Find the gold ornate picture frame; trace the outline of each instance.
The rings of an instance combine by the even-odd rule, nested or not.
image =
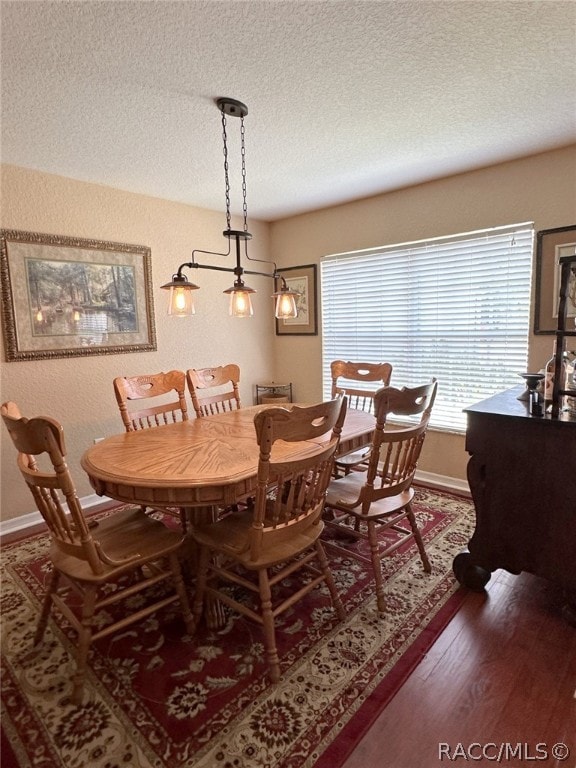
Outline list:
[[[534,334],[554,334],[558,326],[559,276],[559,259],[563,256],[576,254],[576,224],[547,230],[542,230],[537,233],[534,329]],[[567,316],[572,317],[576,316],[576,303],[571,301],[568,306]],[[576,293],[574,286],[568,296]]]
[[[318,335],[317,284],[317,266],[313,264],[277,270],[284,278],[288,288],[298,291],[300,295],[297,299],[298,317],[289,319],[276,320],[276,335]],[[276,290],[280,289],[280,281],[276,280]]]
[[[156,350],[150,248],[143,246],[3,229],[0,233],[0,272],[3,328],[6,361],[20,361],[93,355],[113,354]]]

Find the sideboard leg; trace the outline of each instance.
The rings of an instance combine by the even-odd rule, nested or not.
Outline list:
[[[459,583],[476,592],[483,592],[487,583],[491,577],[491,572],[473,563],[470,553],[466,551],[457,555],[453,561],[453,571],[455,576]]]

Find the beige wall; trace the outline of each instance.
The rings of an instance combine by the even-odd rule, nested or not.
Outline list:
[[[81,454],[95,439],[121,431],[122,426],[113,393],[112,380],[116,376],[237,362],[242,371],[241,396],[245,404],[252,404],[254,382],[272,379],[274,331],[271,279],[252,277],[250,284],[259,291],[254,298],[255,317],[241,320],[228,317],[227,297],[221,293],[233,283],[233,275],[207,271],[188,272],[190,279],[202,287],[196,294],[196,315],[187,319],[166,316],[166,291],[159,290],[181,263],[189,261],[193,247],[224,252],[228,244],[221,234],[225,226],[224,213],[208,211],[4,165],[1,178],[2,210],[1,227],[6,228],[150,246],[158,351],[152,352],[6,363],[1,349],[0,401],[15,400],[25,415],[47,414],[56,417],[65,427],[69,460],[81,496],[93,492],[78,464]],[[8,519],[35,510],[34,502],[16,470],[14,449],[3,426],[1,435],[1,519]],[[251,256],[268,259],[268,225],[251,221]],[[212,256],[212,263],[222,264],[224,260]],[[241,229],[241,221],[232,224]]]
[[[92,492],[79,467],[79,457],[94,439],[120,431],[120,421],[110,383],[115,376],[236,361],[242,368],[242,399],[251,404],[255,382],[270,379],[292,381],[297,400],[310,401],[321,398],[321,337],[275,337],[267,279],[255,278],[255,318],[240,321],[228,317],[222,289],[228,286],[228,276],[213,272],[194,272],[191,278],[203,287],[197,294],[197,314],[191,318],[169,318],[164,311],[165,294],[158,289],[181,263],[189,260],[192,248],[224,250],[223,214],[3,165],[1,227],[146,245],[151,248],[158,352],[41,361],[6,363],[1,349],[0,401],[15,399],[26,414],[48,413],[65,425],[71,466],[81,495]],[[564,149],[273,223],[250,222],[252,256],[275,259],[282,266],[316,263],[327,254],[533,220],[536,230],[576,224],[576,146]],[[427,439],[421,470],[464,479],[467,457],[462,436],[431,431]],[[1,429],[1,519],[8,519],[34,510],[33,502],[15,469],[13,447]],[[552,336],[530,337],[530,368],[539,368],[551,354]]]
[[[275,259],[284,266],[318,263],[325,255],[516,223],[533,221],[536,230],[576,224],[576,146],[480,170],[276,222],[272,225],[271,244]],[[321,396],[321,335],[314,337],[279,337],[275,347],[277,380],[292,380],[300,396],[309,401]],[[422,470],[464,479],[467,459],[463,437],[432,431],[427,437],[420,465]],[[553,337],[530,335],[529,368],[538,370],[551,356]]]

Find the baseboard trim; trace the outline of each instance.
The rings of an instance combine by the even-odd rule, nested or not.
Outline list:
[[[464,480],[422,471],[416,471],[416,481],[424,485],[441,490],[451,491],[470,496],[469,484]],[[0,536],[21,531],[39,524],[43,522],[40,512],[34,511],[6,521],[0,521]],[[112,499],[92,494],[81,499],[82,508],[87,510],[105,503],[113,502]]]
[[[415,478],[416,482],[440,490],[452,491],[464,495],[471,496],[469,485],[467,481],[460,479],[428,472],[417,470]]]
[[[12,519],[4,521],[0,521],[0,536],[21,531],[43,523],[43,519],[39,511],[36,511],[22,515]],[[95,493],[80,499],[83,509],[87,510],[114,501],[106,497],[99,497]]]

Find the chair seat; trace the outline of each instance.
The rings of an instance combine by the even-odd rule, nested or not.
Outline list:
[[[369,444],[356,451],[339,456],[335,459],[335,463],[340,467],[345,468],[352,468],[364,462],[368,461],[371,451],[371,445]]]
[[[410,503],[414,495],[412,487],[397,494],[377,500],[372,500],[368,512],[363,514],[361,503],[356,504],[366,480],[366,474],[356,472],[339,479],[331,481],[327,491],[326,507],[334,507],[341,510],[345,508],[346,512],[364,520],[381,518],[395,513]]]
[[[207,525],[194,528],[193,534],[196,541],[214,551],[231,554],[248,570],[258,570],[284,561],[291,558],[312,545],[320,536],[324,528],[324,524],[320,519],[316,525],[307,529],[305,533],[293,534],[289,539],[268,547],[262,551],[257,559],[252,559],[249,547],[249,536],[254,518],[253,510],[249,508],[242,512],[229,514],[221,520]]]
[[[139,508],[130,508],[115,513],[90,525],[91,536],[100,546],[108,559],[127,561],[121,565],[113,565],[103,564],[103,573],[95,574],[88,562],[64,553],[57,545],[52,544],[50,555],[55,568],[75,580],[96,584],[105,582],[126,571],[133,570],[135,564],[138,560],[147,561],[156,557],[160,558],[179,548],[185,538],[181,532],[170,530],[163,523],[148,516]]]

